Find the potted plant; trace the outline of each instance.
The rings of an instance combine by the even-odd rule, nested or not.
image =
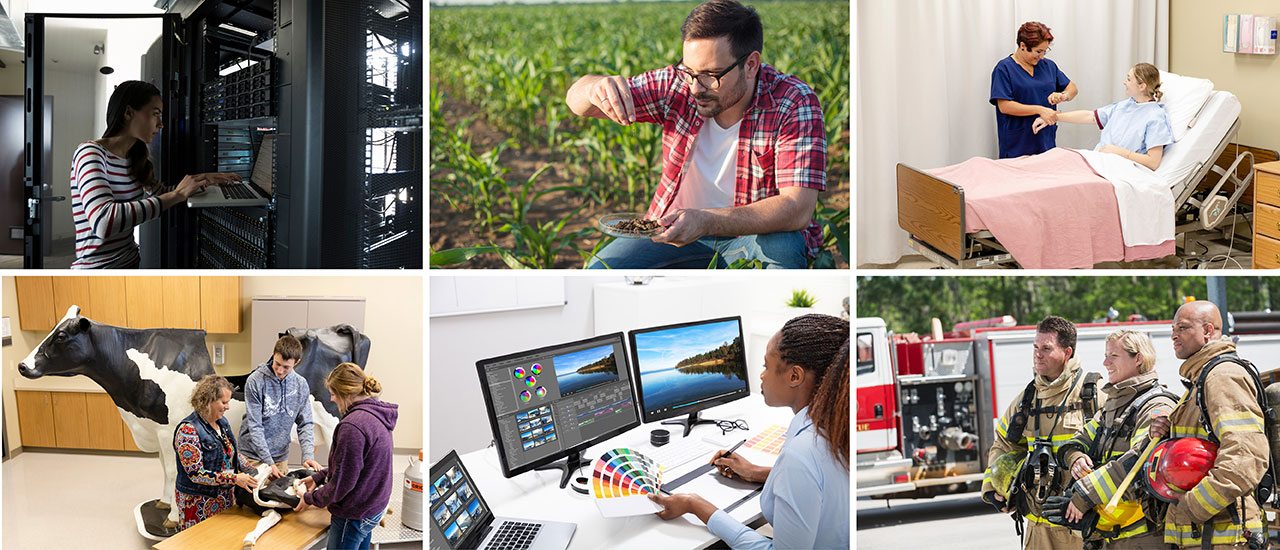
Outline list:
[[[805,289],[793,289],[791,296],[786,303],[787,307],[794,308],[812,308],[818,300],[810,294]]]

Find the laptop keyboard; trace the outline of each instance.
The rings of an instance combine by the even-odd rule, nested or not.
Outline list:
[[[521,550],[528,549],[541,528],[542,524],[513,521],[505,521],[486,546],[489,550]]]
[[[248,185],[242,184],[219,184],[225,199],[253,199],[258,196],[250,190]]]

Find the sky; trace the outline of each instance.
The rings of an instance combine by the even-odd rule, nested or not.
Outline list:
[[[640,372],[649,372],[673,368],[677,362],[688,357],[711,350],[738,337],[741,333],[736,320],[648,333],[637,334],[635,340]]]
[[[557,376],[567,374],[575,371],[579,368],[603,358],[613,353],[614,347],[612,344],[588,349],[560,356],[555,356],[553,363]]]

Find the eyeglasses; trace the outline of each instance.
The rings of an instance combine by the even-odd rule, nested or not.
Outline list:
[[[722,420],[716,421],[716,425],[722,430],[722,435],[726,435],[729,431],[738,430],[749,430],[750,428],[745,420],[729,421]]]
[[[687,84],[692,85],[695,80],[705,88],[709,90],[715,90],[719,88],[721,79],[746,60],[752,52],[748,52],[739,58],[727,68],[720,72],[713,74],[692,72],[682,61],[676,65],[676,69],[683,77]]]
[[[1047,57],[1047,56],[1052,50],[1051,46],[1050,48],[1045,48],[1047,49],[1042,52],[1037,51],[1032,49],[1032,53],[1035,54],[1039,55],[1041,57]]]

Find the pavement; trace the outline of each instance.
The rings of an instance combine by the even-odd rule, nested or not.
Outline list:
[[[931,499],[901,499],[889,500],[860,498],[856,500],[855,541],[854,547],[860,550],[890,550],[940,548],[951,550],[983,550],[1006,549],[1015,550],[1021,548],[1012,519],[982,501],[978,492],[935,497]]]

